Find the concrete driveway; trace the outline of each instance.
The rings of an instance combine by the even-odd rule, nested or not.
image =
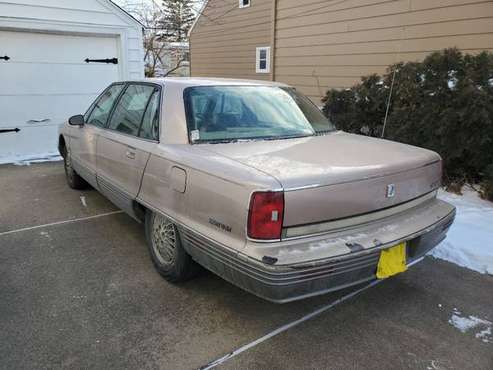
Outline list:
[[[318,309],[354,291],[350,290],[284,305],[275,305],[257,298],[204,271],[196,280],[180,285],[168,284],[155,272],[146,248],[142,226],[123,214],[94,190],[74,191],[66,186],[61,162],[23,167],[0,165],[0,369],[60,368],[103,368],[196,369]],[[493,369],[493,342],[477,338],[475,329],[463,333],[448,322],[455,310],[493,322],[493,277],[479,274],[444,262],[428,258],[406,273],[375,286],[319,315],[256,345],[218,366],[225,369],[344,369],[348,368],[391,369]]]

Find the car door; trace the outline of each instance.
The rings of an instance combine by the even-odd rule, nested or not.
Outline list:
[[[161,97],[161,88],[157,85],[145,83],[129,83],[120,97],[105,129],[101,131],[97,145],[97,181],[102,192],[118,206],[133,216],[133,201],[139,192],[143,174],[151,152],[157,144],[159,136],[159,109]]]
[[[72,128],[72,134],[70,142],[70,148],[72,163],[75,170],[84,178],[94,186],[96,186],[97,158],[97,141],[100,133],[107,122],[113,107],[125,85],[120,83],[109,86],[95,101],[86,113],[84,117],[85,125]]]

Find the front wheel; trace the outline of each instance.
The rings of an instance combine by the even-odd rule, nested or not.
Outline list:
[[[181,243],[179,232],[175,224],[169,218],[147,210],[145,219],[146,237],[148,246],[153,264],[161,275],[167,280],[171,282],[179,282],[187,280],[195,276],[198,270],[198,266],[184,249]]]
[[[70,153],[66,148],[63,154],[64,166],[67,184],[68,184],[70,188],[80,190],[84,189],[88,187],[88,183],[73,169],[72,164]]]

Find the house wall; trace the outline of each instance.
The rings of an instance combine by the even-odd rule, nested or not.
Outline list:
[[[414,61],[421,60],[431,52],[450,47],[457,47],[468,53],[477,53],[483,50],[493,51],[493,2],[473,0],[329,0],[278,0],[277,6],[276,23],[275,79],[295,86],[318,103],[328,88],[347,88],[358,82],[361,76],[373,73],[383,73],[390,64],[401,61]]]
[[[261,79],[271,80],[271,74],[256,73],[256,47],[271,46],[272,36],[272,8],[273,0],[252,0],[250,8],[239,8],[239,0],[209,0],[206,8],[191,32],[190,42],[191,76]]]
[[[419,61],[431,52],[450,47],[457,47],[468,53],[476,53],[486,50],[493,51],[493,1],[465,0],[253,0],[250,8],[239,9],[237,0],[211,0],[191,33],[191,63],[193,76],[207,76],[264,79],[273,79],[293,85],[310,97],[314,102],[319,103],[328,88],[347,88],[358,82],[362,76],[374,73],[384,73],[389,65],[401,61]],[[274,45],[272,74],[264,75],[255,73],[255,47]]]

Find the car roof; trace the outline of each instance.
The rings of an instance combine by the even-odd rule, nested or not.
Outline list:
[[[136,81],[139,82],[148,82],[157,83],[163,85],[167,84],[180,85],[184,88],[194,86],[264,86],[288,86],[282,83],[269,81],[257,80],[238,79],[216,78],[194,77],[166,77],[164,78],[148,78]]]

